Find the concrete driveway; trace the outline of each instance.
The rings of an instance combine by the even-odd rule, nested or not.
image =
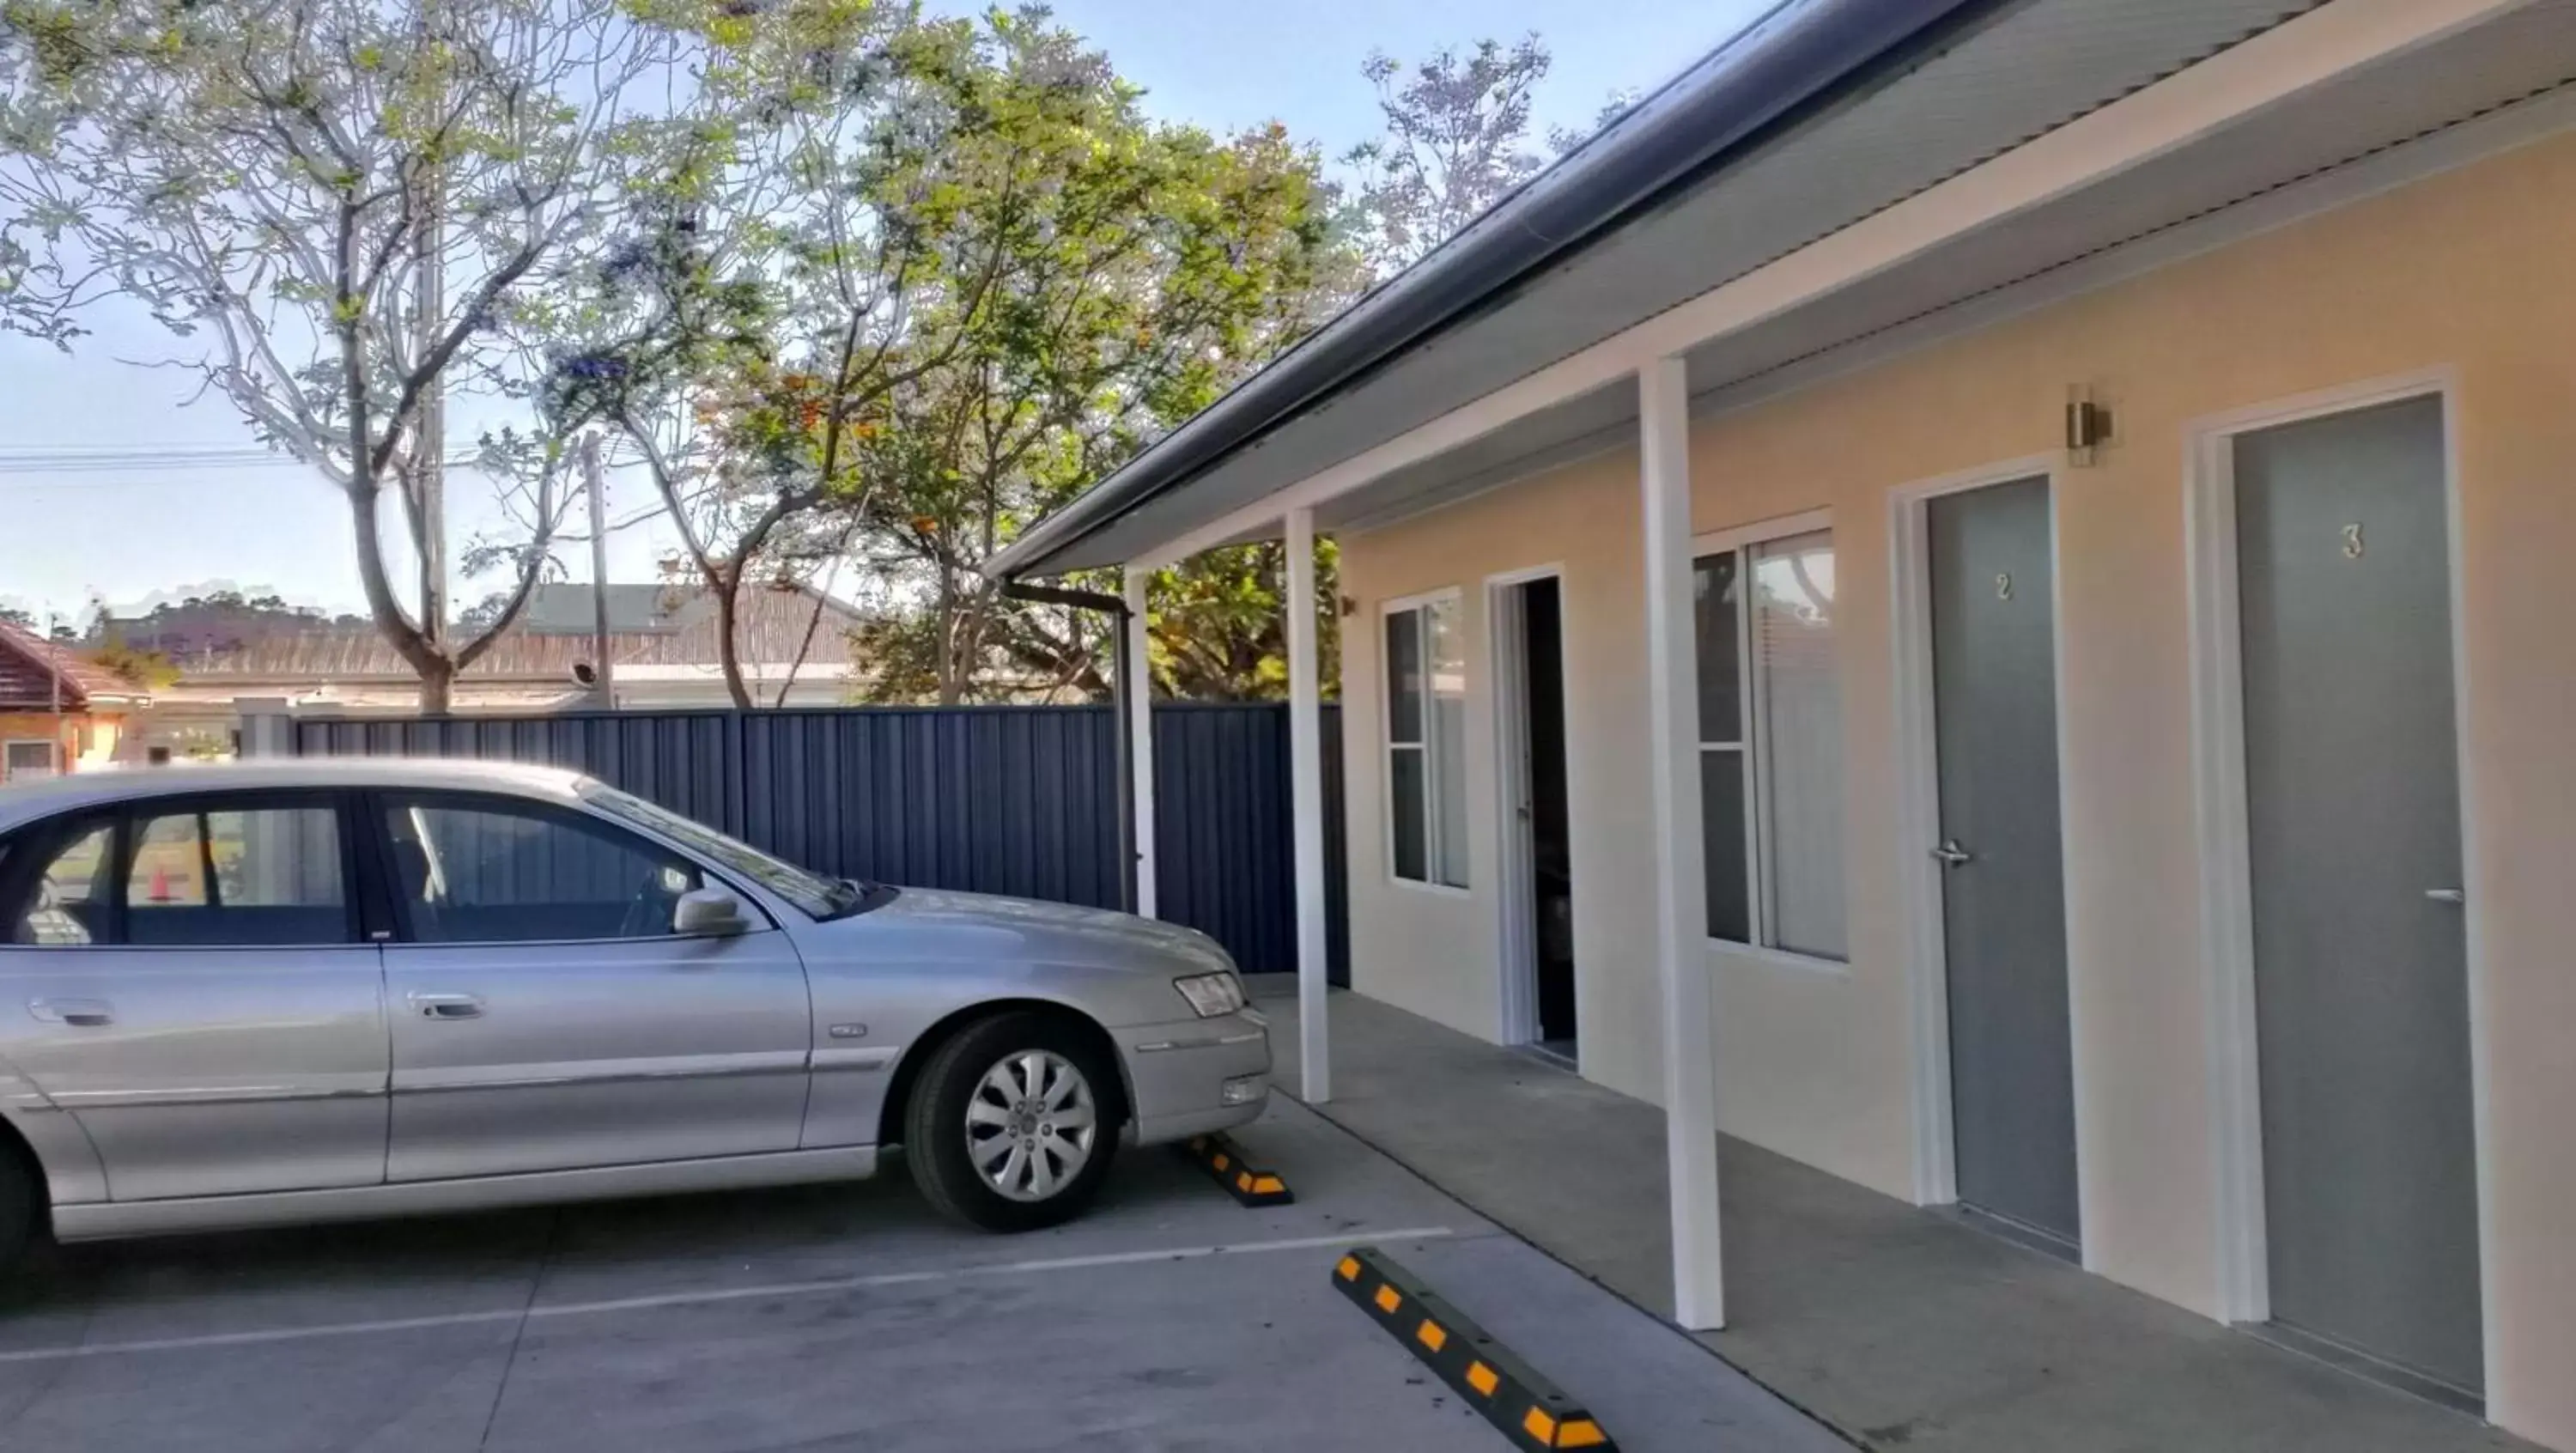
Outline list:
[[[1299,1106],[1282,1104],[1240,1137],[1257,1159],[1288,1174],[1297,1205],[1248,1211],[1168,1152],[1130,1153],[1094,1215],[1053,1233],[1002,1240],[933,1220],[904,1180],[283,1232],[73,1247],[51,1254],[0,1321],[0,1449],[288,1453],[399,1450],[599,1450],[1206,1448],[1492,1450],[1503,1440],[1332,1289],[1328,1270],[1346,1244],[1376,1244],[1396,1255],[1601,1415],[1624,1447],[1826,1450],[1843,1447],[1676,1333],[1534,1251]]]

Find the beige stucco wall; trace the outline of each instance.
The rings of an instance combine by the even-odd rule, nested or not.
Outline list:
[[[2576,1446],[2576,1158],[2576,743],[2576,281],[2576,139],[2562,136],[1696,428],[1695,525],[1703,532],[1823,506],[1834,512],[1847,727],[1850,968],[1842,974],[1722,958],[1717,1000],[1721,1119],[1730,1131],[1899,1196],[1913,1186],[1911,1066],[1899,861],[1923,845],[1898,838],[1888,539],[1890,488],[2050,450],[2069,383],[2089,383],[2116,413],[2118,442],[2059,488],[2070,953],[2087,1257],[2106,1275],[2206,1312],[2219,1306],[2199,853],[2194,811],[2185,518],[2186,442],[2193,420],[2389,375],[2456,370],[2469,843],[2484,1060],[2492,1408],[2509,1427],[2558,1446]],[[1576,940],[1585,1074],[1650,1099],[1659,1082],[1650,902],[1635,456],[1621,453],[1342,542],[1345,590],[1362,604],[1344,654],[1355,986],[1488,1038],[1498,1031],[1491,688],[1482,581],[1491,573],[1556,562],[1566,567]],[[1377,602],[1449,585],[1466,588],[1474,891],[1435,897],[1385,880]]]

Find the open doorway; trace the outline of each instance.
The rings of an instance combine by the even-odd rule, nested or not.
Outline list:
[[[1550,573],[1495,583],[1491,600],[1498,687],[1497,704],[1507,866],[1503,907],[1506,1037],[1573,1064],[1578,1050],[1564,696],[1562,606],[1559,580]]]

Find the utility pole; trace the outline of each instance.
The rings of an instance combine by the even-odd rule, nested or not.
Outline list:
[[[59,617],[48,611],[44,645],[51,691],[52,732],[53,736],[53,776],[69,776],[68,753],[66,749],[64,706],[62,693],[63,651],[56,637],[59,627]]]
[[[444,504],[444,371],[430,380],[421,397],[414,455],[418,475],[421,564],[421,626],[430,650],[442,660],[448,659],[448,554]],[[443,241],[443,184],[433,168],[421,181],[418,267],[414,281],[418,363],[425,365],[439,344],[444,314]],[[431,56],[437,43],[434,0],[422,5],[419,27],[422,54]],[[423,703],[442,715],[448,710],[454,682],[450,675],[433,701]]]
[[[614,671],[610,653],[605,499],[605,479],[597,432],[585,433],[581,447],[589,514],[594,590],[593,664],[595,689],[603,709],[615,710]]]
[[[448,644],[447,538],[444,520],[444,391],[442,377],[432,379],[421,398],[415,456],[419,476],[422,562],[421,625],[432,649],[444,657]],[[425,363],[439,343],[444,311],[442,232],[437,184],[432,181],[424,201],[421,253],[415,284],[419,358]]]

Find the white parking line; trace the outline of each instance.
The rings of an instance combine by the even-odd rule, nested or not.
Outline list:
[[[1210,1245],[1028,1260],[1004,1263],[668,1293],[594,1301],[156,1339],[139,1339],[0,1351],[0,1365],[190,1349],[266,1344],[299,1340],[590,1315],[769,1298],[804,1296],[966,1279],[1340,1247],[1369,1242],[1393,1243],[1448,1238],[1461,1233],[1446,1227],[1421,1227],[1247,1243]]]

